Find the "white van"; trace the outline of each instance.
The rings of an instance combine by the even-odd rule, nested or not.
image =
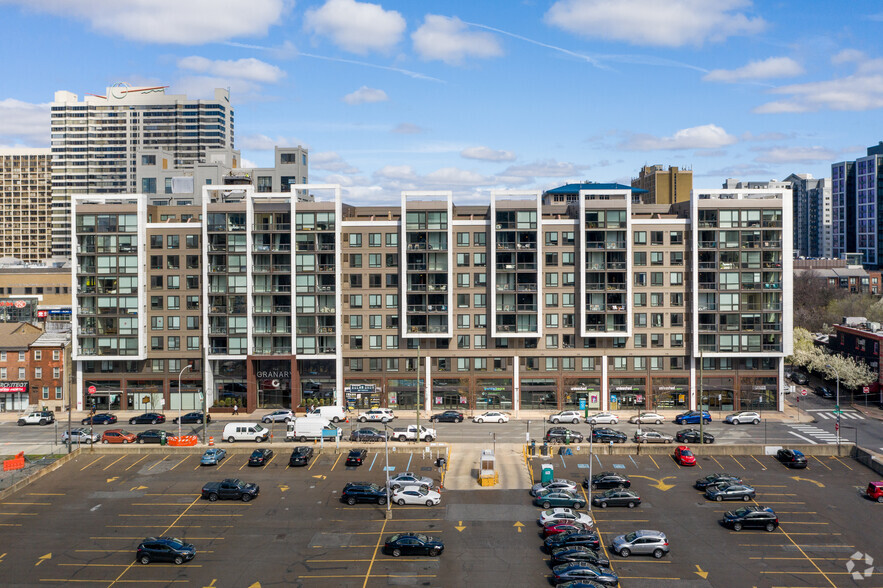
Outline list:
[[[222,438],[231,443],[238,441],[249,441],[260,442],[269,440],[270,430],[257,423],[229,423],[225,425]]]
[[[318,406],[311,412],[306,415],[309,417],[320,417],[335,423],[346,420],[347,418],[343,408],[339,406]]]
[[[316,416],[297,418],[294,422],[290,422],[287,427],[286,440],[296,440],[302,443],[310,439],[315,439],[324,438],[328,440],[339,440],[342,434],[341,429],[333,425],[326,419]]]

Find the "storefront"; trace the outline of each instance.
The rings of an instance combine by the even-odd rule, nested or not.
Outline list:
[[[164,395],[164,380],[129,380],[124,383],[127,406],[128,410],[135,410],[149,412],[161,412],[168,408]],[[102,389],[101,384],[106,386],[109,382],[99,382],[98,390],[91,398],[99,399],[95,410],[111,410],[119,408],[119,394],[115,392],[104,392],[108,389]],[[109,393],[111,406],[109,407],[103,405],[102,401]],[[117,398],[115,403],[113,397]]]
[[[651,394],[649,405],[656,410],[687,410],[690,406],[690,386],[688,377],[676,377],[674,378],[652,378]]]
[[[213,371],[214,391],[213,406],[230,407],[237,406],[243,411],[247,410],[247,369],[245,360],[213,360],[209,362]]]
[[[174,411],[182,410],[184,411],[203,410],[202,382],[198,380],[194,380],[190,381],[186,380],[181,380],[181,390],[178,389],[178,380],[175,379],[169,382],[169,408]]]
[[[431,397],[431,410],[458,410],[462,411],[468,409],[469,403],[469,397],[470,383],[469,379],[445,378],[432,378]]]
[[[286,408],[291,408],[292,395],[291,390],[292,375],[291,370],[291,361],[287,359],[262,359],[252,360],[257,390],[257,408],[261,409]]]
[[[493,409],[502,410],[511,410],[513,407],[513,390],[511,378],[499,378],[497,379],[480,379],[476,380],[475,410],[482,411]]]
[[[520,409],[535,409],[556,412],[558,408],[557,388],[558,389],[556,380],[552,379],[522,378],[520,389]]]
[[[332,359],[311,359],[309,360],[297,360],[297,369],[299,377],[300,398],[294,397],[293,402],[299,406],[308,406],[313,405],[320,406],[337,404],[336,372],[336,361]]]
[[[734,407],[735,392],[734,385],[734,378],[730,377],[704,377],[699,388],[702,398],[702,404],[704,409],[712,411],[733,411]]]
[[[751,376],[747,377],[740,377],[739,398],[739,404],[740,410],[750,410],[754,411],[773,410],[778,410],[778,378],[775,376],[764,377]]]
[[[22,381],[17,381],[13,382],[0,382],[0,412],[8,412],[26,410],[29,405],[29,383]]]
[[[345,400],[347,409],[352,411],[365,410],[380,407],[382,389],[379,385],[362,380],[356,381],[350,380],[344,387]]]
[[[588,410],[601,410],[601,378],[564,378],[563,401],[562,410],[582,410],[583,402]]]
[[[642,377],[637,378],[609,378],[608,391],[610,400],[609,407],[610,411],[622,410],[652,408],[648,403],[646,392],[646,379]]]

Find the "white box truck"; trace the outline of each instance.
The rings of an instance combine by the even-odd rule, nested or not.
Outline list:
[[[309,440],[324,438],[325,440],[335,441],[340,439],[342,432],[340,428],[335,426],[326,419],[314,417],[299,417],[287,424],[286,440],[291,441],[295,440],[303,443]]]

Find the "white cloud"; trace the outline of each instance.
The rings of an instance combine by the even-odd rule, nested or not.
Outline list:
[[[390,180],[413,180],[417,178],[417,174],[410,165],[387,165],[374,172],[375,177]]]
[[[384,90],[363,86],[357,90],[343,97],[343,101],[348,104],[353,105],[382,102],[388,101],[388,97]]]
[[[702,80],[729,83],[787,77],[793,77],[804,73],[804,69],[799,63],[788,57],[772,57],[764,60],[751,62],[744,66],[732,70],[718,69],[712,71],[704,76]]]
[[[359,170],[349,164],[336,152],[320,152],[311,154],[309,160],[309,165],[310,169],[320,170],[350,175],[359,173]]]
[[[514,153],[510,151],[500,150],[495,150],[485,146],[477,146],[463,149],[460,153],[461,157],[469,159],[473,159],[498,162],[503,161],[513,161],[517,158]]]
[[[496,37],[490,33],[469,31],[467,25],[458,18],[435,15],[427,15],[422,25],[411,36],[416,52],[425,60],[439,60],[451,65],[461,64],[467,58],[491,58],[503,55],[503,51]]]
[[[751,5],[749,0],[557,0],[545,15],[546,23],[585,37],[609,39],[639,45],[678,47],[686,45],[701,45],[707,41],[721,41],[730,36],[756,34],[767,26],[763,18],[750,16],[737,10]]]
[[[400,123],[390,131],[393,133],[400,134],[419,134],[424,132],[424,129],[417,125],[410,123]]]
[[[755,134],[749,131],[746,131],[739,136],[740,141],[751,141],[755,142],[770,141],[777,141],[790,140],[795,137],[795,133],[768,132],[760,133]]]
[[[48,147],[50,131],[50,105],[30,103],[11,98],[0,100],[0,142],[38,147]]]
[[[708,124],[680,130],[670,137],[657,137],[645,134],[638,134],[631,137],[621,145],[623,149],[641,151],[664,150],[701,149],[717,149],[737,142],[736,137],[730,135],[722,128],[713,124]]]
[[[812,147],[777,147],[761,152],[763,153],[754,159],[760,163],[806,163],[829,162],[834,161],[839,154],[835,151],[817,146]]]
[[[233,78],[268,83],[275,83],[285,76],[285,72],[278,67],[254,58],[247,58],[236,60],[212,60],[199,56],[190,56],[178,60],[177,66],[182,69],[224,78]]]
[[[399,42],[406,27],[405,20],[398,11],[384,11],[380,5],[358,2],[354,0],[329,0],[320,8],[307,10],[304,17],[306,29],[318,35],[327,36],[338,46],[347,51],[358,54],[365,54],[373,51],[388,52]]]
[[[260,96],[260,86],[252,81],[232,78],[224,78],[212,76],[184,76],[174,81],[173,86],[176,92],[187,95],[191,99],[204,99],[213,98],[215,88],[229,88],[231,93],[231,99],[235,105]]]
[[[290,138],[279,136],[272,138],[263,134],[253,134],[249,135],[236,136],[236,149],[255,151],[272,151],[276,146],[283,147],[291,147],[302,146],[309,149],[308,144],[296,138]],[[312,155],[310,158],[312,166]]]
[[[9,4],[18,4],[26,11],[42,12],[89,22],[93,29],[101,33],[143,42],[194,45],[223,41],[231,38],[265,36],[270,26],[278,23],[289,5],[287,0],[192,0],[183,1],[177,0],[91,0],[87,1],[65,0],[3,0]]]
[[[242,157],[239,163],[239,167],[245,169],[252,169],[260,167],[257,163],[251,160]]]
[[[774,89],[770,93],[790,95],[788,98],[763,104],[754,109],[754,113],[790,113],[813,112],[821,110],[848,111],[864,111],[883,108],[883,73],[858,73],[843,78],[785,86]],[[878,65],[875,60],[864,64],[867,71],[873,71]]]
[[[575,177],[580,175],[583,171],[588,170],[590,166],[581,166],[568,162],[559,162],[552,160],[541,160],[536,162],[515,166],[511,166],[501,172],[500,176],[515,178],[548,178]]]
[[[835,65],[850,62],[864,60],[865,56],[863,51],[852,49],[844,49],[831,57],[830,62]]]

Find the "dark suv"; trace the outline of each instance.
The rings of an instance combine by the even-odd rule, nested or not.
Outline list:
[[[367,456],[367,450],[363,449],[354,449],[349,452],[344,465],[352,467],[361,466],[363,462]]]
[[[346,483],[340,497],[341,502],[353,505],[359,502],[374,502],[380,505],[385,505],[387,501],[387,490],[376,484],[365,482]]]
[[[806,468],[808,465],[807,459],[801,451],[789,449],[781,449],[777,451],[776,458],[787,467],[800,469],[801,468]]]
[[[307,466],[314,452],[312,447],[306,446],[299,446],[294,448],[290,457],[290,466]]]
[[[774,531],[778,527],[779,523],[777,516],[771,508],[767,508],[756,506],[749,506],[733,511],[727,511],[721,521],[722,525],[732,528],[735,532],[744,529],[764,529],[770,532]]]
[[[547,430],[545,437],[545,441],[549,443],[563,443],[567,442],[580,443],[584,441],[584,437],[581,433],[562,427],[554,427]]]
[[[145,565],[153,561],[160,562],[173,562],[179,565],[191,560],[195,557],[195,549],[193,545],[186,543],[179,539],[170,537],[150,537],[143,540],[139,545],[137,549],[136,560]]]
[[[616,430],[608,428],[594,428],[592,431],[592,439],[596,442],[608,442],[625,443],[628,439],[626,434]]]

